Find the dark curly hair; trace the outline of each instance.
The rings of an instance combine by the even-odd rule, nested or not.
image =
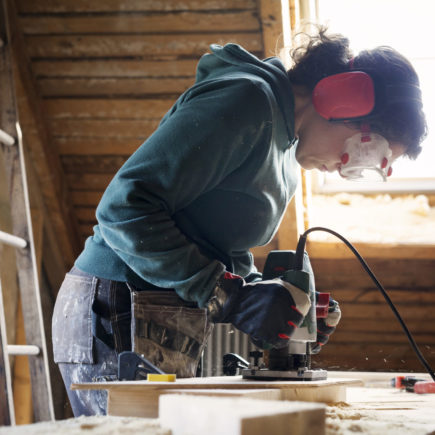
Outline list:
[[[292,84],[302,86],[311,92],[319,81],[326,76],[349,71],[351,67],[350,59],[353,59],[352,70],[374,71],[386,83],[390,85],[397,85],[410,84],[419,86],[419,79],[412,65],[406,58],[391,47],[382,46],[360,52],[355,58],[349,47],[349,40],[341,34],[327,34],[327,28],[319,26],[314,36],[304,34],[306,41],[290,52],[294,65],[288,70],[288,76]],[[411,101],[402,101],[389,104],[384,102],[384,109],[369,121],[371,130],[380,134],[390,141],[402,143],[406,148],[405,154],[414,160],[421,151],[421,143],[427,135],[427,126],[425,116],[421,104]]]

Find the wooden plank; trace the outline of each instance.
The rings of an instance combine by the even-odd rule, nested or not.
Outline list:
[[[361,342],[367,344],[380,344],[387,343],[392,344],[396,343],[401,344],[407,344],[408,341],[403,331],[397,331],[389,333],[379,330],[375,331],[355,330],[352,331],[346,330],[341,325],[336,331],[331,339],[334,344]],[[419,331],[412,334],[417,343],[420,343],[425,346],[431,346],[435,345],[435,338],[433,332],[423,333]]]
[[[348,316],[355,319],[358,318],[362,318],[367,319],[367,314],[368,312],[373,319],[380,318],[390,318],[395,321],[396,321],[390,308],[387,304],[371,303],[356,303],[347,303],[341,306],[342,314],[344,316]],[[435,323],[435,312],[432,305],[409,304],[409,303],[403,306],[399,305],[396,307],[405,321],[409,318],[416,318],[425,319],[425,321],[431,321]]]
[[[67,173],[76,173],[80,174],[85,173],[93,173],[110,174],[112,177],[124,163],[129,156],[112,156],[109,155],[105,156],[64,156],[62,159],[63,165]]]
[[[261,38],[258,33],[227,33],[189,34],[180,39],[179,35],[111,35],[103,38],[95,35],[53,36],[30,36],[26,37],[27,50],[31,58],[47,58],[51,57],[70,58],[93,57],[93,58],[114,57],[143,56],[145,52],[149,56],[165,56],[170,55],[178,57],[182,55],[199,56],[209,51],[209,44],[216,43],[236,42],[252,52],[262,52],[263,48]]]
[[[397,289],[387,288],[387,293],[395,304],[399,306],[403,305],[405,306],[409,303],[425,305],[430,304],[435,306],[435,295],[432,289],[427,289],[423,288],[419,289]],[[334,297],[342,303],[354,302],[355,303],[376,303],[385,304],[385,300],[380,291],[374,288],[372,289],[358,289],[354,290],[351,288],[343,289],[339,288],[332,292],[333,297]]]
[[[419,259],[411,256],[405,259],[390,259],[386,258],[380,259],[370,258],[366,259],[369,266],[386,289],[405,289],[410,290],[428,288],[435,288],[435,259]],[[341,288],[343,289],[350,288],[357,290],[362,290],[373,289],[375,286],[360,264],[356,259],[345,259],[339,260],[333,259],[319,259],[311,256],[311,251],[308,250],[316,279],[316,284],[319,290],[331,291]]]
[[[89,223],[80,225],[81,233],[82,238],[86,238],[92,235],[93,233],[93,227],[96,223],[96,222],[94,223]]]
[[[55,78],[68,77],[143,77],[194,77],[196,69],[197,59],[148,60],[146,59],[102,59],[78,59],[70,60],[58,59],[54,60],[40,59],[35,59],[32,63],[32,70],[36,78],[57,77]]]
[[[96,221],[95,212],[95,207],[76,207],[75,210],[76,210],[76,214],[80,223],[93,223]]]
[[[158,416],[159,412],[159,398],[164,394],[182,394],[185,396],[197,396],[244,398],[263,400],[281,400],[281,391],[277,389],[247,389],[229,390],[221,389],[205,390],[176,389],[172,390],[153,391],[148,395],[145,391],[137,390],[125,392],[123,391],[118,394],[110,394],[108,397],[107,411],[109,415],[115,415],[141,417],[148,415]],[[131,401],[144,404],[141,408],[135,406],[131,406]]]
[[[286,31],[285,27],[288,22],[289,25],[289,16],[285,17],[284,18],[283,13],[289,14],[289,11],[284,11],[281,0],[259,0],[259,7],[260,19],[262,27],[262,34],[264,49],[264,56],[266,57],[278,55],[281,48],[289,43],[289,41],[285,41],[284,35]]]
[[[397,321],[396,322],[389,319],[374,319],[373,317],[367,316],[367,318],[362,318],[356,319],[344,316],[341,319],[336,332],[341,331],[351,332],[366,331],[372,333],[372,332],[391,333],[398,333],[403,334],[403,330]],[[408,319],[406,323],[409,330],[413,333],[415,331],[424,334],[428,334],[433,333],[433,325],[427,322],[421,322],[421,320],[413,318],[414,319]]]
[[[323,435],[325,431],[325,409],[324,405],[300,402],[287,402],[227,398],[186,396],[187,395],[161,395],[159,402],[159,420],[162,426],[171,429],[172,435],[202,435],[206,433],[210,435],[262,435],[266,433],[286,435],[304,435],[308,433],[315,435]]]
[[[112,137],[108,138],[100,137],[96,138],[88,137],[56,137],[53,142],[55,148],[60,155],[113,155],[131,155],[143,142],[143,140],[137,139]]]
[[[233,10],[256,9],[256,0],[155,0],[94,0],[90,2],[86,0],[39,0],[36,2],[33,0],[18,0],[18,8],[21,13],[58,13],[73,12],[77,13],[86,12],[127,12],[150,11],[172,11],[195,10]]]
[[[100,201],[103,191],[83,191],[71,190],[71,200],[74,206],[92,206],[96,207]]]
[[[89,98],[75,99],[67,98],[69,99],[48,99],[44,101],[43,106],[48,118],[55,119],[82,118],[102,119],[106,118],[113,119],[156,119],[160,120],[166,112],[170,109],[174,102],[174,99],[158,99],[154,98],[146,99],[93,99]]]
[[[161,95],[178,95],[194,84],[194,78],[122,78],[58,78],[37,79],[37,86],[42,97],[63,97],[67,96],[80,97],[89,97],[93,98],[97,97],[108,98],[116,96],[127,97],[135,96],[135,97],[160,94]]]
[[[53,136],[68,137],[101,137],[105,138],[114,137],[121,137],[133,139],[143,140],[153,133],[159,124],[159,120],[87,120],[65,119],[51,120],[49,123],[51,130]]]
[[[114,15],[91,15],[23,16],[19,19],[19,23],[25,35],[75,34],[92,34],[153,33],[198,32],[259,31],[260,24],[255,10],[247,11],[218,11],[212,14],[208,12],[150,13],[118,13]]]
[[[71,190],[76,191],[80,190],[91,191],[103,191],[107,186],[113,177],[114,174],[95,174],[89,173],[85,174],[75,173],[65,175],[67,179]]]
[[[254,389],[278,389],[281,393],[281,400],[299,400],[315,402],[323,402],[344,401],[346,397],[346,386],[361,385],[360,380],[335,378],[321,381],[306,382],[298,381],[255,381],[245,380],[238,376],[225,376],[221,377],[179,379],[175,382],[157,382],[131,381],[72,384],[70,389],[107,389],[109,396],[108,402],[122,403],[134,396],[134,400],[128,400],[131,406],[127,409],[128,415],[139,415],[154,418],[158,417],[157,406],[159,396],[167,391],[184,389],[195,390],[210,390],[223,389],[227,390]],[[145,402],[149,406],[144,406]]]

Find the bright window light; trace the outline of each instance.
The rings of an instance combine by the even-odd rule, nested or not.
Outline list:
[[[355,54],[364,49],[369,49],[381,45],[390,45],[409,59],[419,75],[423,98],[424,110],[426,114],[429,131],[429,135],[422,145],[423,151],[415,161],[404,158],[398,159],[393,166],[393,175],[390,181],[398,181],[405,178],[414,180],[423,179],[435,190],[435,59],[435,46],[433,39],[435,8],[435,0],[318,0],[318,12],[319,22],[327,25],[330,32],[341,33],[349,38],[353,50]],[[338,180],[338,176],[327,174],[325,182]],[[351,182],[342,181],[347,184]]]

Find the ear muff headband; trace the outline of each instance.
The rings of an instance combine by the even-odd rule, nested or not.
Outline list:
[[[324,118],[328,120],[337,120],[353,118],[360,118],[369,115],[373,110],[375,106],[375,89],[373,80],[367,73],[360,71],[352,71],[331,75],[320,80],[315,87],[312,93],[312,98],[313,104],[317,112]]]
[[[376,116],[388,105],[398,103],[410,103],[422,107],[421,91],[417,85],[409,84],[382,85],[382,81],[373,73],[368,73],[360,70],[331,75],[320,80],[316,85],[312,93],[312,101],[317,112],[324,118],[330,121],[364,121]]]

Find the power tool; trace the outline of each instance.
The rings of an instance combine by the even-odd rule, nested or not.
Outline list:
[[[273,348],[263,353],[263,363],[259,364],[260,354],[255,352],[251,355],[255,362],[242,370],[242,376],[246,379],[274,379],[297,380],[323,380],[327,378],[327,371],[319,369],[311,370],[311,343],[316,343],[317,331],[317,318],[322,317],[326,318],[328,314],[329,302],[329,293],[319,293],[316,301],[314,276],[307,253],[305,251],[302,255],[290,250],[278,250],[269,252],[263,271],[263,281],[279,277],[309,294],[311,301],[311,307],[301,326],[297,328],[289,341],[288,347],[281,349]]]

